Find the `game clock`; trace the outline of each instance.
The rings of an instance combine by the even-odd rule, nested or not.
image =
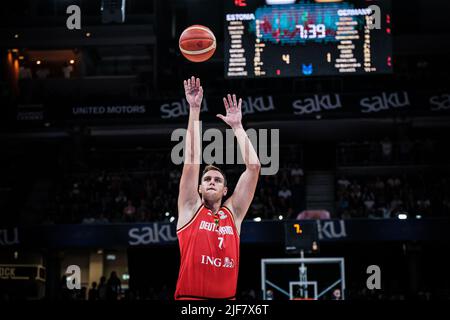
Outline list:
[[[287,221],[284,223],[285,239],[285,252],[293,254],[299,254],[302,250],[306,253],[314,252],[318,250],[318,240],[317,225],[311,221],[306,222],[304,221]]]

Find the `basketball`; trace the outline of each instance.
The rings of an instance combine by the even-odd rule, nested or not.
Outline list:
[[[200,25],[192,25],[184,30],[180,36],[179,41],[179,46],[180,50],[184,57],[190,61],[195,62],[202,62],[208,60],[214,53],[216,49],[216,39],[212,31],[207,27]]]

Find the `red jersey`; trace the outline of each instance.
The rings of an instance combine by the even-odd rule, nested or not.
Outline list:
[[[239,235],[236,228],[233,215],[229,209],[223,206],[218,211],[216,215],[202,204],[193,217],[186,225],[177,230],[181,257],[180,269],[175,294],[175,299],[233,299],[236,295],[239,261]]]

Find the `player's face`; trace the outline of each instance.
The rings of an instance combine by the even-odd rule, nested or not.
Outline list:
[[[210,170],[204,174],[202,178],[201,183],[199,190],[203,197],[204,198],[210,200],[218,200],[222,198],[222,197],[226,195],[227,189],[224,184],[224,178],[222,174],[218,171],[214,170]]]

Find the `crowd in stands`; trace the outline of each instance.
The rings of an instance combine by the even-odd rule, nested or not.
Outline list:
[[[176,217],[179,170],[161,171],[150,173],[129,173],[109,174],[105,172],[94,175],[68,177],[57,191],[55,201],[49,203],[49,222],[58,223],[92,223],[169,221],[172,217]],[[402,213],[425,218],[443,216],[450,216],[450,186],[448,176],[417,175],[364,176],[340,177],[336,183],[336,211],[334,217],[346,219],[351,218],[395,218]],[[281,169],[279,174],[274,176],[261,176],[256,193],[248,214],[246,218],[278,219],[280,215],[284,218],[295,218],[300,211],[304,209],[304,177],[301,168]],[[228,177],[235,182],[240,172],[230,172]]]
[[[171,221],[177,216],[177,197],[182,167],[174,165],[171,160],[170,149],[159,152],[142,153],[137,156],[118,155],[108,156],[103,155],[96,158],[90,156],[88,169],[75,172],[69,170],[54,183],[49,193],[49,198],[41,210],[44,217],[44,223],[101,223]],[[247,218],[278,219],[281,214],[284,218],[294,216],[300,211],[304,209],[304,172],[298,164],[298,157],[295,150],[287,150],[277,175],[264,176],[260,177],[254,199]],[[242,165],[232,166],[220,165],[225,171],[229,189],[233,190],[241,174],[246,168]]]
[[[386,137],[381,140],[350,141],[339,143],[337,147],[337,161],[340,166],[351,165],[385,165],[394,164],[400,165],[404,164],[417,165],[433,163],[448,163],[449,157],[443,150],[447,147],[445,142],[429,139],[414,139],[404,136],[403,138],[394,140]]]
[[[88,164],[84,170],[65,170],[53,184],[49,191],[49,196],[40,213],[39,223],[110,223],[133,222],[172,221],[177,217],[177,199],[181,167],[173,164],[170,158],[170,150],[156,151],[127,156],[124,152],[114,155],[91,157],[87,160]],[[386,138],[380,141],[338,144],[337,148],[335,209],[330,218],[396,218],[400,212],[422,217],[450,216],[450,207],[448,174],[437,169],[433,173],[414,171],[404,175],[401,165],[392,164],[394,160],[409,159],[408,153],[403,152],[401,145]],[[301,148],[283,149],[279,172],[275,175],[262,175],[259,180],[253,201],[246,218],[276,219],[297,218],[301,211],[320,208],[307,208],[305,174],[299,155]],[[349,174],[341,175],[339,169],[349,164],[364,167],[373,163],[394,167],[393,174]],[[437,141],[425,140],[407,149],[417,155],[423,155],[416,164],[429,163],[431,152],[427,154],[422,148],[436,151]],[[233,190],[240,175],[245,170],[244,165],[220,166],[225,169],[229,189]],[[361,145],[368,147],[361,150]]]
[[[68,289],[68,281],[66,275],[62,276],[60,284],[59,291],[57,294],[57,299],[65,301],[79,300],[100,301],[114,301],[122,299],[125,291],[123,290],[121,281],[116,272],[112,271],[109,277],[103,276],[100,278],[99,283],[93,282],[89,290],[84,286],[79,289]]]
[[[168,221],[171,217],[176,216],[177,204],[178,186],[181,173],[179,169],[166,170],[152,171],[154,172],[114,173],[100,172],[96,174],[72,175],[65,177],[61,183],[55,186],[54,193],[54,201],[50,201],[45,209],[48,213],[48,223],[92,223]],[[270,176],[261,176],[253,202],[247,218],[275,219],[282,215],[286,217],[292,216],[302,209],[304,196],[303,170],[297,167],[289,169],[283,168],[278,175]],[[240,174],[239,170],[227,171],[227,178],[232,191]]]
[[[337,216],[344,219],[351,218],[361,218],[365,217],[374,218],[397,218],[400,213],[419,218],[426,218],[443,216],[450,217],[450,185],[448,175],[442,175],[435,176],[431,174],[421,174],[417,173],[408,175],[371,176],[341,177],[337,180],[336,196],[337,204],[336,203]]]
[[[146,300],[151,300],[166,301],[173,300],[173,294],[166,284],[158,288],[149,287],[144,293],[122,288],[119,278],[113,272],[109,278],[102,277],[99,284],[93,282],[90,288],[83,287],[79,290],[68,290],[65,284],[66,279],[63,276],[61,290],[58,298],[65,301],[74,300],[103,301],[114,301],[123,300],[127,301]],[[353,285],[348,287],[345,293],[345,300],[371,301],[378,300],[396,301],[413,300],[429,301],[437,299],[442,300],[446,300],[450,299],[450,292],[447,290],[420,290],[413,293],[400,290],[370,290],[366,287],[362,287]],[[237,291],[237,299],[241,301],[256,301],[262,299],[262,294],[260,290],[252,288]],[[335,288],[320,298],[320,300],[344,300],[340,288]],[[286,296],[280,292],[269,289],[266,293],[266,300],[287,300]]]

